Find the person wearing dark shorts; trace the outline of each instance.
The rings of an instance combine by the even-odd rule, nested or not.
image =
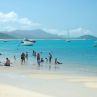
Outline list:
[[[37,63],[40,68],[40,54],[38,52],[37,57]]]
[[[22,53],[21,56],[21,64],[25,63],[25,53]]]
[[[7,58],[6,57],[6,61],[4,65],[5,66],[10,66],[10,60]]]

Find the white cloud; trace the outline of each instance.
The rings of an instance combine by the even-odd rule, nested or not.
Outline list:
[[[36,22],[34,22],[28,18],[26,17],[22,17],[20,16],[16,13],[12,11],[13,12],[6,13],[0,12],[0,31],[5,31],[20,30],[25,30],[38,29],[36,28],[40,29],[39,28],[44,30],[45,31],[49,33],[54,34],[60,35],[64,37],[68,37],[68,32],[71,38],[72,37],[76,37],[87,34],[93,35],[94,33],[88,30],[81,27],[70,29],[66,30],[68,29],[64,30],[60,30],[53,28],[51,29],[50,27],[50,29],[42,27],[41,28],[41,24]]]
[[[67,31],[65,32],[66,31],[61,31],[57,29],[52,28],[52,29],[43,28],[43,30],[49,33],[59,35],[64,37],[65,36],[66,36]]]
[[[32,22],[27,18],[21,18],[19,22],[24,25],[32,25]]]
[[[33,22],[28,18],[26,17],[20,17],[17,13],[13,12],[5,13],[0,12],[0,31],[6,31],[17,30],[17,29],[22,30],[35,29],[33,28],[38,27],[41,25],[39,23]]]
[[[68,32],[69,32],[71,36],[76,37],[83,35],[88,35],[86,34],[90,35],[94,35],[92,34],[94,33],[89,30],[85,29],[81,27],[77,28],[68,30]]]
[[[5,13],[0,12],[0,23],[2,23],[15,22],[16,21],[18,17],[16,13],[13,12]]]
[[[57,29],[53,29],[43,28],[41,29],[49,33],[54,34],[58,34],[58,30]]]
[[[64,30],[50,29],[43,28],[43,30],[52,34],[56,34],[64,37],[69,37],[67,36],[72,37],[78,37],[84,35],[88,35],[86,34],[90,35],[94,35],[94,33],[89,30],[85,29],[81,27],[77,28],[69,29]]]

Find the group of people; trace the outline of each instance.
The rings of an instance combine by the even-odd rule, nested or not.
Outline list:
[[[49,56],[45,58],[42,58],[40,54],[41,53],[35,53],[37,52],[33,50],[33,56],[36,57],[38,66],[40,67],[41,63],[47,62],[45,63],[49,62],[49,69],[51,69],[52,58],[53,58],[51,53],[49,51]],[[60,63],[56,57],[54,61],[55,66],[55,68],[57,64],[62,64],[62,63],[61,61]]]
[[[44,59],[42,57],[41,59],[40,53],[37,53],[37,61],[39,68],[40,66],[41,65],[39,64],[44,63]],[[44,58],[46,59],[46,64],[48,61],[49,60],[50,65],[52,61],[52,55],[53,54],[49,53],[49,57],[48,58]]]
[[[48,57],[45,58],[41,57],[41,53],[37,52],[33,50],[32,54],[33,58],[34,56],[36,60],[39,67],[40,67],[41,64],[45,62],[48,63],[49,63],[49,69],[51,69],[52,60],[53,56],[52,58],[52,54],[53,53],[49,52]],[[23,51],[21,54],[21,64],[25,64],[26,59],[28,62],[28,52],[24,53]],[[10,66],[11,63],[9,59],[7,58],[6,57],[6,62],[3,64],[6,66]],[[55,58],[54,63],[56,67],[56,64],[61,64],[63,63],[59,62],[57,58]],[[16,57],[14,55],[14,59],[16,62]]]

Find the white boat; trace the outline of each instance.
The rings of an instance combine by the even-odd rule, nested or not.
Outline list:
[[[21,43],[22,43],[22,45],[26,46],[30,46],[34,44],[36,41],[28,39],[24,39]]]

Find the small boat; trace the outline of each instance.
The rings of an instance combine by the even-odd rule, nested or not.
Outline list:
[[[20,43],[25,46],[29,46],[33,45],[36,41],[34,40],[26,39],[26,38]]]

